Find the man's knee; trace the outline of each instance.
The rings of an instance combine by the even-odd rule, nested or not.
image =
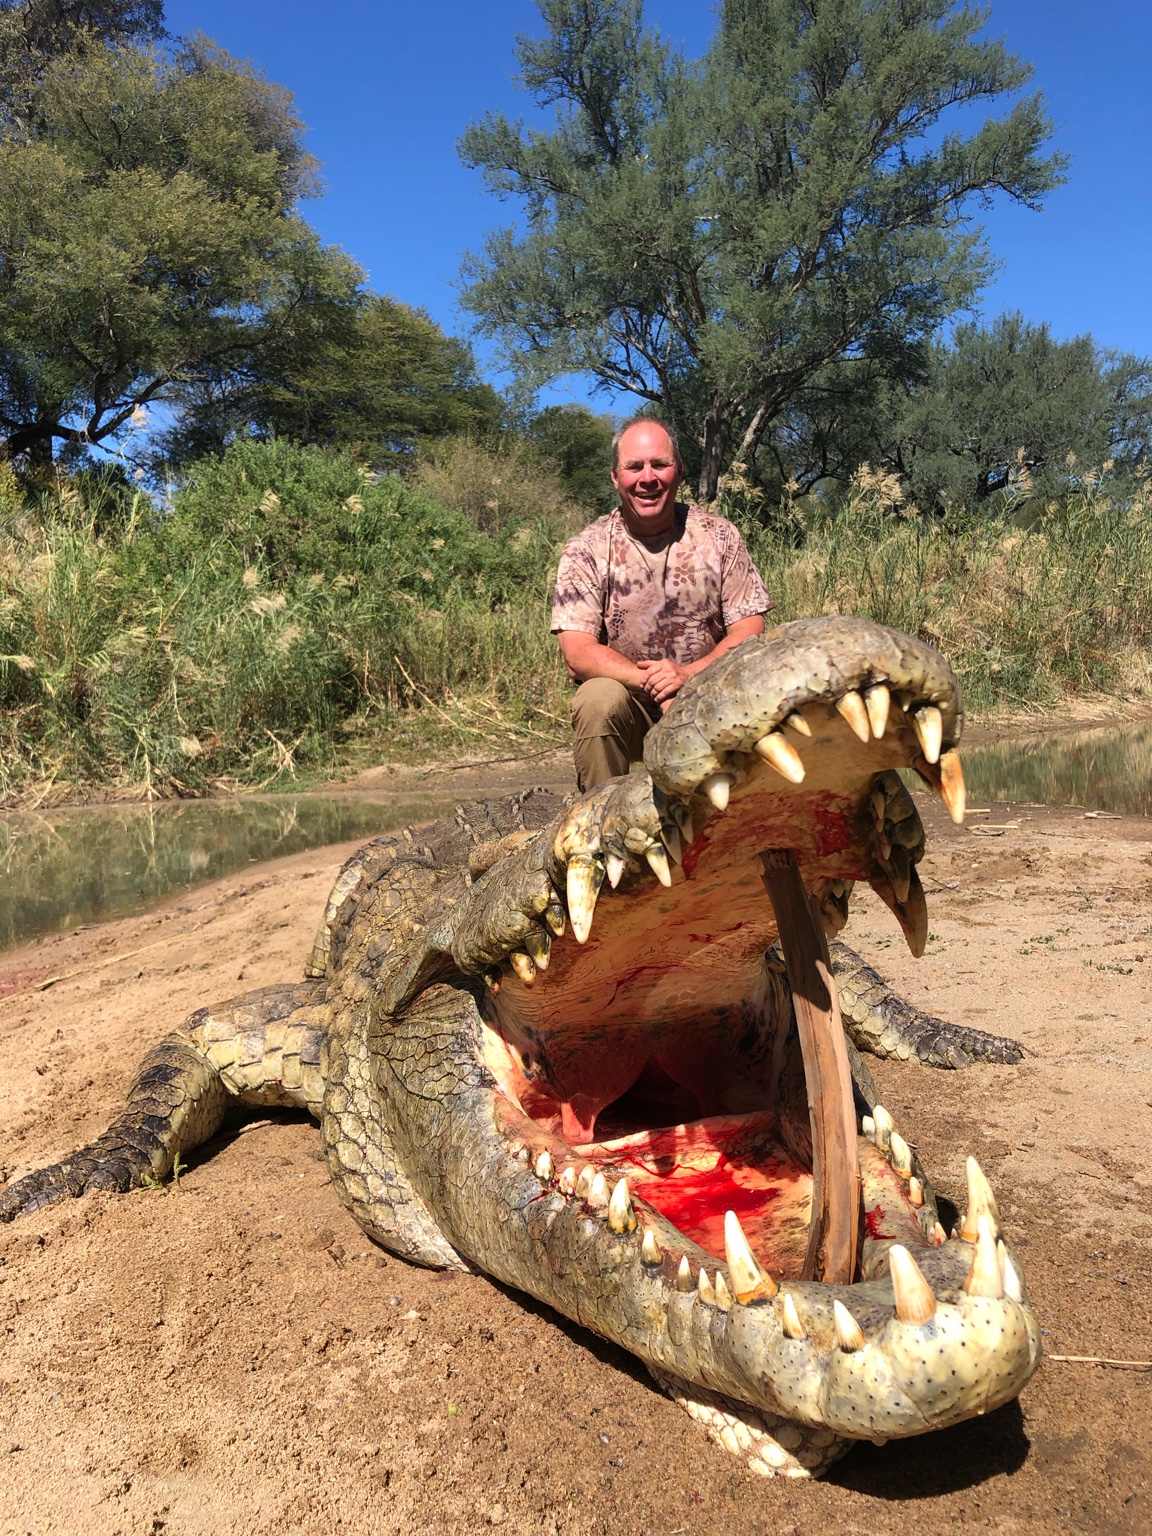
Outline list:
[[[585,681],[577,689],[572,701],[571,714],[573,729],[577,738],[594,736],[627,734],[632,723],[636,706],[628,690],[622,683],[610,678],[597,677]]]

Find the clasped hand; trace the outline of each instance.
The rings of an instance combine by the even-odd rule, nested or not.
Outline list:
[[[648,694],[663,707],[667,705],[691,675],[688,669],[667,658],[639,661],[637,665],[643,675],[643,685]]]

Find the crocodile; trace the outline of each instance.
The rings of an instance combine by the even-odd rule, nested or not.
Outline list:
[[[762,1476],[818,1476],[855,1443],[921,1434],[993,1409],[1017,1396],[1041,1360],[1040,1333],[989,1182],[970,1157],[964,1215],[940,1202],[913,1146],[881,1103],[861,1050],[948,1068],[1021,1059],[1020,1045],[927,1016],[901,1000],[840,940],[854,884],[866,881],[890,908],[916,956],[927,940],[922,824],[899,770],[915,770],[961,821],[965,790],[957,747],[963,719],[952,669],[928,644],[859,618],[800,619],[745,642],[687,683],[646,739],[643,768],[570,800],[537,790],[465,807],[429,828],[371,840],[341,870],[303,978],[196,1011],[146,1056],[112,1127],[70,1158],[13,1182],[0,1199],[4,1221],[92,1190],[122,1190],[166,1176],[178,1156],[215,1135],[230,1104],[303,1106],[318,1119],[334,1189],[374,1242],[419,1265],[484,1272],[629,1350],[717,1441]]]

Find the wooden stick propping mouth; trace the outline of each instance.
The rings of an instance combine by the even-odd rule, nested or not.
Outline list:
[[[856,1280],[860,1245],[861,1182],[853,1091],[838,1000],[825,934],[816,902],[806,893],[795,856],[790,850],[771,850],[760,853],[763,882],[775,912],[785,967],[793,999],[804,1067],[812,1136],[813,1178],[811,1221],[803,1278],[847,1285]]]

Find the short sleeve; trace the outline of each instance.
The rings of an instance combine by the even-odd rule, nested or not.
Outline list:
[[[741,619],[764,614],[776,606],[752,560],[739,530],[733,524],[727,524],[724,553],[722,563],[721,600],[722,618],[726,629]]]
[[[580,534],[568,541],[562,552],[557,572],[550,632],[573,631],[588,633],[600,638],[604,627],[604,600],[603,581],[594,552],[585,534]]]

